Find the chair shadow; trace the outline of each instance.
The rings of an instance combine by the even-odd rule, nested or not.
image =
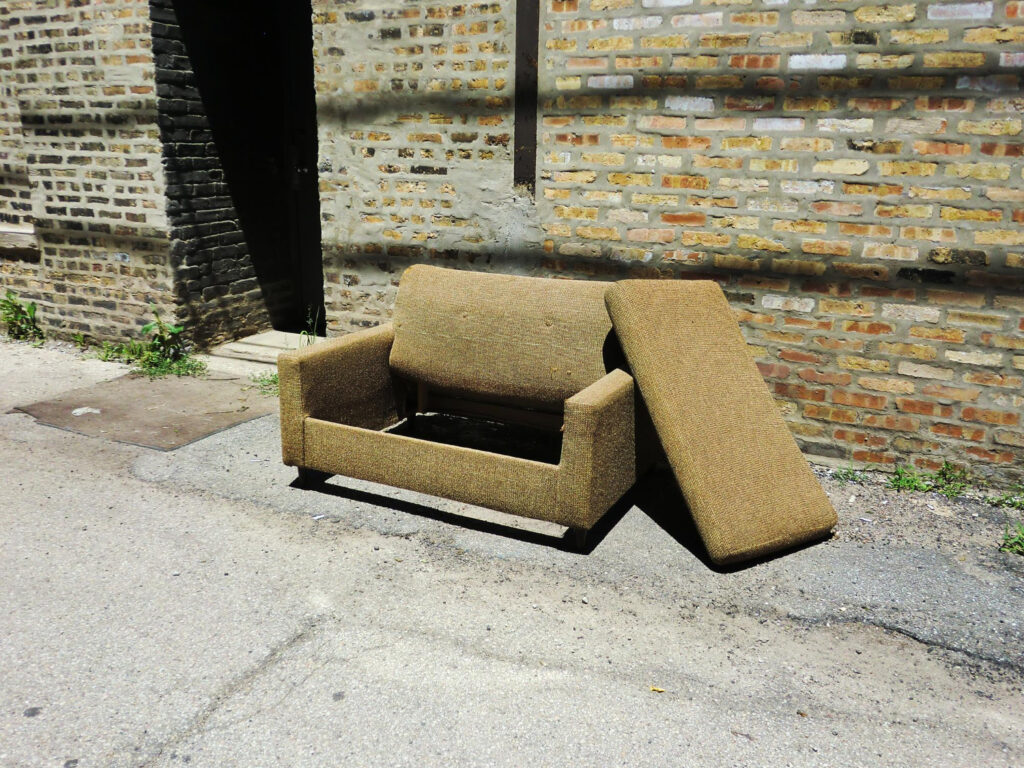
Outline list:
[[[550,535],[446,511],[423,504],[336,484],[327,484],[327,480],[335,476],[322,473],[310,473],[310,477],[305,481],[298,477],[290,483],[289,487],[310,491],[406,513],[471,530],[502,536],[507,538],[577,554],[590,555],[634,504],[630,499],[631,491],[612,507],[590,530],[581,547],[571,529],[561,536]]]
[[[701,561],[708,569],[721,574],[737,573],[775,560],[816,545],[830,537],[805,543],[746,561],[730,564],[719,564],[712,561],[700,536],[687,503],[671,471],[664,469],[656,469],[645,475],[634,487],[633,503],[664,531]]]

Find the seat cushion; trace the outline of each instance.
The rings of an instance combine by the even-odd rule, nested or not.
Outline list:
[[[762,556],[825,536],[836,523],[836,514],[787,427],[752,358],[725,297],[717,284],[709,281],[628,280],[617,283],[605,294],[611,318],[669,461],[710,556],[717,564],[735,562]]]
[[[605,375],[604,348],[612,329],[603,298],[609,283],[524,277],[464,271],[419,265],[409,268],[401,279],[394,314],[395,339],[389,362],[394,373],[445,393],[473,399],[559,412],[565,400]]]

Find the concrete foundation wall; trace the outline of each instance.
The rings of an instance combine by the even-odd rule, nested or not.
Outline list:
[[[809,454],[837,461],[936,468],[947,458],[1004,479],[1019,478],[1024,461],[1024,194],[1022,155],[1024,4],[1015,2],[877,4],[851,1],[818,6],[780,0],[549,0],[541,8],[536,198],[514,189],[509,141],[527,140],[512,136],[515,4],[345,3],[323,0],[314,4],[326,284],[330,325],[338,332],[386,318],[401,268],[417,260],[470,268],[611,279],[633,276],[716,279],[728,294],[756,359],[799,441]]]

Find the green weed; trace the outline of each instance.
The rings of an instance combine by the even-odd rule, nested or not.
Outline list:
[[[887,487],[900,492],[905,491],[937,492],[949,498],[955,498],[962,495],[971,485],[971,481],[969,471],[945,462],[939,470],[933,473],[919,473],[911,468],[902,466],[896,467],[894,474],[888,481]]]
[[[897,466],[892,477],[887,481],[887,487],[898,492],[907,491],[930,491],[931,487],[924,475],[918,473],[914,470],[910,468],[902,466]]]
[[[1019,521],[1007,525],[999,551],[1024,556],[1024,522]]]
[[[833,478],[838,482],[841,487],[851,483],[862,484],[866,479],[866,475],[862,472],[855,470],[852,466],[833,470]]]
[[[14,292],[8,289],[4,298],[0,300],[0,318],[6,326],[8,336],[12,339],[42,342],[45,336],[36,319],[37,306],[34,302],[22,303]]]
[[[313,305],[307,306],[306,329],[300,332],[299,347],[302,348],[316,343],[318,337],[316,333],[320,318],[320,309],[318,306],[314,315]]]
[[[258,374],[251,374],[249,377],[257,391],[264,395],[275,397],[279,397],[279,376],[277,371],[272,372],[266,372]]]
[[[159,313],[154,310],[154,320],[141,328],[150,338],[146,340],[132,340],[117,344],[104,341],[98,351],[98,357],[105,361],[119,361],[133,366],[133,371],[155,379],[169,375],[184,376],[203,376],[206,372],[206,363],[193,357],[181,336],[184,327],[167,323],[160,318]]]
[[[988,503],[998,507],[1013,509],[1024,512],[1024,485],[1017,485],[1012,487],[1009,491],[999,496],[985,498]]]

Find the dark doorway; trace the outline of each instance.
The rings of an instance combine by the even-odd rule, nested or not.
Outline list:
[[[291,331],[309,330],[312,323],[318,333],[324,328],[323,285],[316,164],[317,158],[316,110],[313,77],[311,6],[309,0],[172,0],[199,93],[274,328]]]

